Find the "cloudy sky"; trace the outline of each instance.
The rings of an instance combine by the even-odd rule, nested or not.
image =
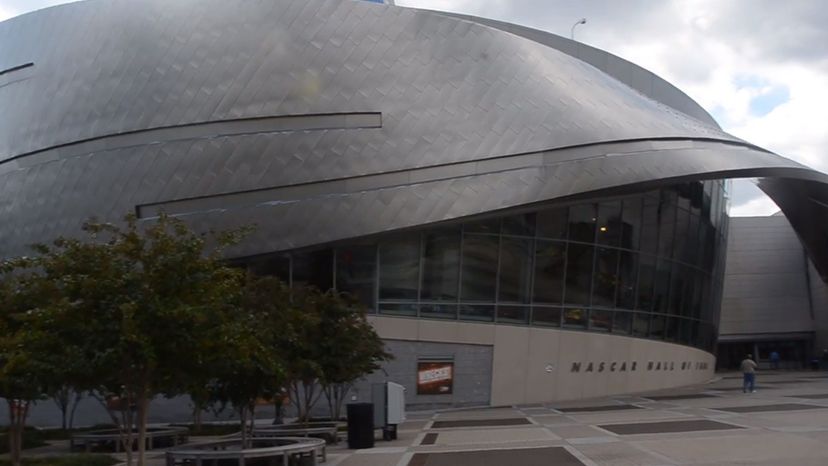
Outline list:
[[[725,130],[741,138],[822,171],[828,172],[828,19],[828,8],[818,0],[410,0],[397,0],[397,5],[456,12],[498,19],[569,36],[572,25],[582,17],[588,22],[577,26],[575,35],[578,40],[613,53],[653,71],[682,89],[711,113]],[[779,209],[749,182],[735,182],[732,196],[731,215],[770,215]],[[68,2],[64,0],[0,0],[0,20],[47,6]]]

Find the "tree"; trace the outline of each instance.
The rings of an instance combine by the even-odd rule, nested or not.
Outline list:
[[[338,420],[341,415],[341,408],[345,398],[356,380],[378,369],[381,362],[391,359],[391,355],[384,350],[384,344],[366,318],[364,310],[359,305],[357,301],[345,295],[338,295],[330,290],[320,302],[318,309],[320,313],[320,328],[321,338],[319,342],[318,361],[321,371],[320,385],[328,403],[332,420]]]
[[[62,430],[72,429],[74,422],[74,416],[77,408],[80,402],[83,398],[83,392],[74,390],[70,385],[64,384],[51,394],[51,398],[61,411],[61,426]]]
[[[279,351],[296,339],[296,323],[301,321],[301,317],[290,304],[290,289],[276,278],[249,275],[237,295],[235,318],[231,324],[236,327],[230,332],[248,336],[243,344],[236,347],[236,351],[224,354],[213,387],[216,398],[225,404],[232,404],[240,416],[242,443],[243,447],[249,447],[248,435],[255,417],[255,407],[258,400],[270,400],[279,393],[285,383],[286,365],[283,353]]]
[[[37,275],[26,270],[27,261],[6,261],[0,264],[0,395],[7,401],[9,414],[9,447],[12,466],[20,466],[25,425],[31,405],[37,400],[41,399],[55,387],[59,385],[64,366],[54,341],[38,327],[40,316],[37,306],[49,297],[45,284]]]
[[[59,290],[61,296],[44,307],[43,322],[47,333],[62,343],[65,353],[75,355],[84,363],[73,366],[69,379],[75,382],[74,389],[96,390],[121,429],[128,464],[133,465],[132,445],[138,446],[137,464],[143,466],[148,409],[151,399],[158,395],[173,396],[184,393],[197,382],[210,380],[223,354],[232,353],[245,344],[245,335],[232,332],[234,315],[229,298],[239,286],[240,271],[225,267],[220,260],[223,247],[238,240],[242,232],[205,236],[194,233],[182,222],[162,215],[153,224],[141,225],[134,216],[126,216],[123,227],[92,222],[84,226],[89,240],[59,238],[51,245],[37,246],[40,256],[34,261],[46,280]]]

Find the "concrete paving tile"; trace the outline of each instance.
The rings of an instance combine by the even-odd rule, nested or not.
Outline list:
[[[568,426],[550,426],[545,428],[557,436],[564,439],[589,437],[604,436],[608,435],[605,431],[597,429],[591,426],[581,425],[572,425]]]
[[[657,410],[648,410],[641,410],[618,412],[610,412],[604,413],[569,415],[574,419],[582,423],[591,424],[595,424],[607,422],[646,420],[669,419],[676,419],[688,417],[680,413],[676,413],[671,411]]]
[[[595,463],[602,466],[662,466],[666,464],[665,459],[643,451],[631,445],[624,443],[614,443],[612,444],[602,444],[580,445],[576,447],[582,454]]]
[[[801,459],[825,458],[824,445],[819,441],[789,434],[775,433],[736,437],[719,437],[688,439],[680,439],[633,442],[646,451],[652,451],[681,463],[700,464],[706,463],[719,464],[726,462],[750,462],[744,464],[753,464],[760,461],[776,461],[778,465],[799,465]]]
[[[517,464],[527,466],[547,466],[551,464],[562,466],[584,466],[579,460],[565,449],[560,447],[552,447],[548,448],[535,448],[500,450],[490,450],[467,452],[418,453],[414,455],[408,465],[413,466],[501,466],[505,464]]]
[[[339,466],[383,466],[396,465],[403,456],[404,453],[385,453],[383,454],[354,454],[347,456],[328,455],[328,461],[324,465]]]
[[[615,443],[620,441],[618,437],[608,436],[600,436],[596,437],[573,438],[567,439],[567,443],[574,445],[583,445],[598,444]]]
[[[542,427],[530,427],[528,428],[490,429],[478,430],[463,430],[441,431],[435,439],[434,445],[490,444],[543,440],[556,440],[561,438]]]
[[[557,414],[550,414],[548,415],[532,416],[531,419],[539,424],[548,426],[553,425],[559,425],[576,424],[577,421],[568,416]]]

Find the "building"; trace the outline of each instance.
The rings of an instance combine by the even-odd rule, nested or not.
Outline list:
[[[357,293],[372,312],[371,320],[397,358],[384,371],[409,388],[409,403],[416,406],[500,405],[572,399],[664,388],[706,381],[714,370],[727,227],[727,178],[756,177],[785,213],[822,278],[828,273],[826,223],[813,221],[828,198],[827,176],[726,134],[698,104],[656,75],[609,53],[550,34],[486,19],[361,2],[314,0],[243,1],[239,0],[90,0],[38,11],[0,23],[0,109],[0,143],[0,256],[25,254],[27,244],[76,233],[89,216],[115,221],[130,211],[149,223],[163,210],[203,229],[227,229],[254,223],[258,229],[231,254],[234,261],[290,281]]]
[[[781,358],[780,368],[787,369],[809,366],[810,360],[816,357],[821,358],[823,349],[828,347],[828,287],[814,267],[791,225],[782,214],[767,217],[731,218],[730,223],[717,355],[717,366],[722,369],[735,368],[746,353],[756,354],[761,365],[768,366],[770,353],[777,350]]]

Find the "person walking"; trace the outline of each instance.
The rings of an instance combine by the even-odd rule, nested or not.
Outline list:
[[[774,370],[778,370],[779,368],[780,357],[779,353],[775,350],[770,353],[770,357],[771,365]]]
[[[740,366],[743,374],[743,393],[755,393],[755,372],[757,365],[752,359],[752,354],[747,354],[746,358],[742,361]]]

